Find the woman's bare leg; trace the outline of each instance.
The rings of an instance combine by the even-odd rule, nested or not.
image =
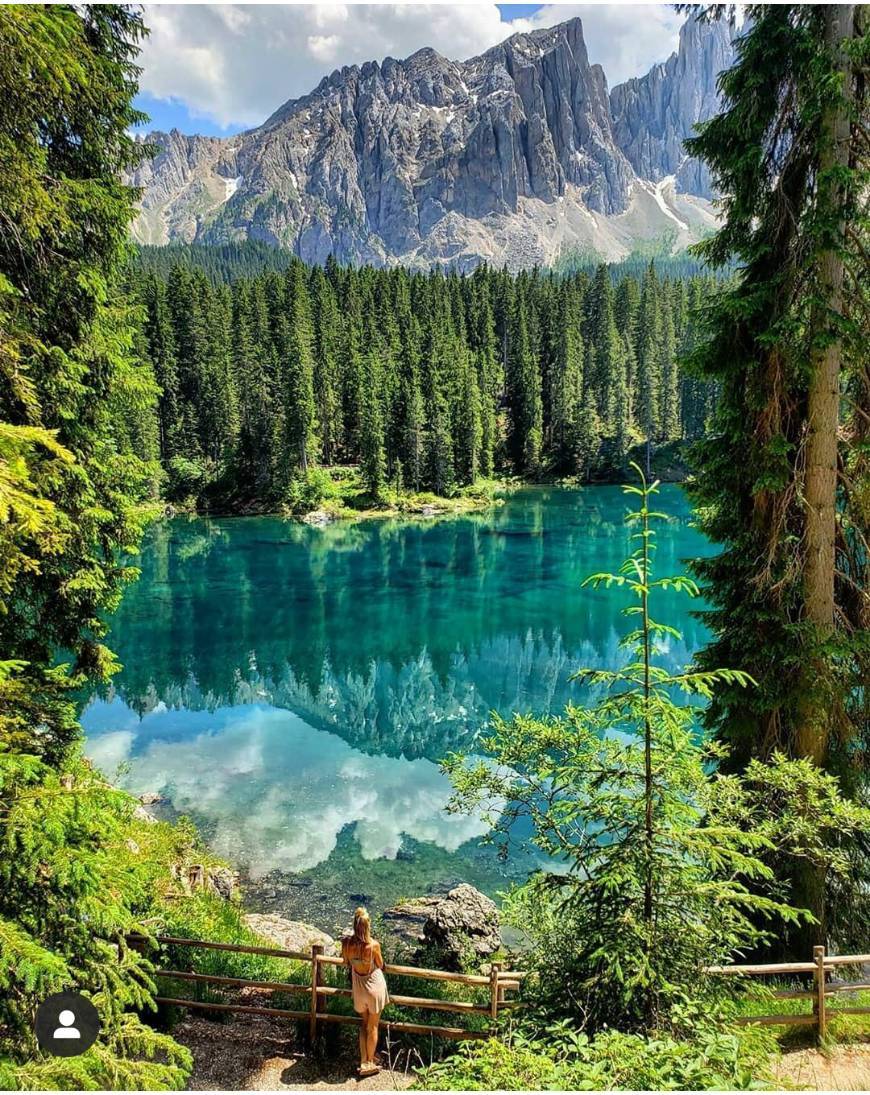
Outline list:
[[[367,1058],[370,1063],[374,1063],[377,1046],[379,1029],[379,1013],[367,1013],[368,1020],[367,1033]]]
[[[364,1012],[361,1016],[361,1024],[359,1028],[359,1040],[360,1062],[360,1067],[364,1068],[368,1062],[367,1054],[368,1012]]]

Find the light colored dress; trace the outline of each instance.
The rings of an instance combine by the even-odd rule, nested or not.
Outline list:
[[[352,975],[352,986],[353,1004],[355,1011],[361,1014],[367,1011],[378,1014],[383,1011],[389,1001],[387,986],[383,971],[375,964],[373,948],[370,943],[366,949],[365,956],[358,958],[348,957]]]

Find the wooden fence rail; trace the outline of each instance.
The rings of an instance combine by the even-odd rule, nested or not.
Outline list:
[[[307,997],[307,1008],[300,1010],[243,1004],[203,1001],[171,996],[155,996],[156,1003],[195,1009],[270,1015],[308,1022],[311,1042],[316,1039],[318,1022],[360,1024],[360,1016],[327,1012],[328,999],[333,996],[352,997],[352,989],[323,984],[322,967],[345,965],[341,958],[324,954],[322,945],[313,945],[309,953],[272,947],[225,943],[160,935],[155,941],[162,946],[199,948],[285,959],[310,964],[310,978],[304,983],[288,981],[268,981],[172,969],[158,969],[157,977],[189,982],[235,988],[251,988]],[[392,964],[385,965],[385,973],[393,977],[449,982],[488,990],[489,1001],[484,1003],[420,997],[390,992],[390,1002],[399,1006],[462,1014],[481,1014],[496,1022],[501,1011],[516,1007],[517,1001],[506,999],[506,992],[519,989],[524,972],[513,970],[503,971],[499,962],[492,962],[489,975],[478,975]],[[490,1030],[471,1030],[459,1027],[385,1020],[383,1024],[389,1032],[428,1033],[452,1039],[488,1038]],[[130,941],[135,945],[144,945],[147,941],[144,936],[133,936]]]
[[[864,967],[870,963],[870,954],[856,955],[826,955],[824,946],[816,946],[812,961],[804,962],[716,966],[708,967],[705,972],[712,975],[733,976],[779,976],[792,974],[813,975],[813,989],[784,989],[773,991],[776,999],[807,999],[813,1002],[813,1013],[797,1014],[776,1014],[747,1017],[739,1020],[741,1024],[788,1025],[815,1026],[819,1039],[824,1038],[829,1020],[840,1015],[853,1014],[870,1015],[870,1007],[830,1007],[827,1001],[841,993],[853,993],[870,989],[870,980],[831,983],[827,976],[839,967],[846,966]]]

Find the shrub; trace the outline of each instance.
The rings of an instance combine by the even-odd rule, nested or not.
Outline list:
[[[564,1022],[530,1037],[521,1029],[511,1032],[503,1042],[495,1039],[464,1045],[457,1053],[421,1072],[417,1086],[425,1090],[743,1090],[774,1086],[767,1061],[776,1047],[771,1034],[754,1029],[723,1029],[695,1016],[693,1037],[681,1039],[667,1032],[646,1037],[608,1029],[591,1039]]]
[[[328,471],[322,468],[314,467],[292,479],[285,493],[285,505],[291,514],[305,514],[320,507],[324,502],[336,500],[341,493],[339,488]]]

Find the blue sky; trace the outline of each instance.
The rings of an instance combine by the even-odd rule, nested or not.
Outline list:
[[[648,70],[654,62],[664,60],[676,46],[680,17],[668,5],[480,4],[243,5],[145,5],[145,20],[151,31],[139,59],[143,69],[136,105],[151,117],[143,129],[178,130],[225,137],[259,124],[284,101],[305,94],[336,67],[390,56],[403,57],[426,45],[456,60],[478,54],[516,31],[550,26],[576,15],[582,17],[590,61],[602,63],[611,84]]]

